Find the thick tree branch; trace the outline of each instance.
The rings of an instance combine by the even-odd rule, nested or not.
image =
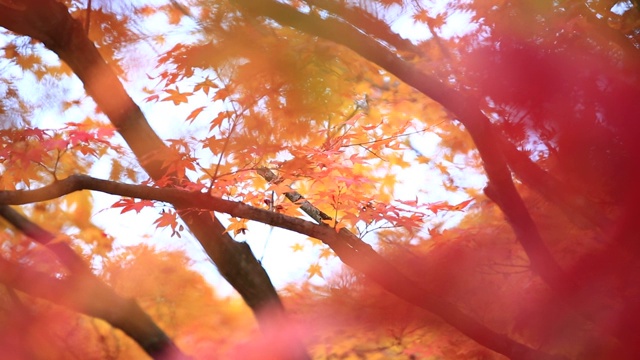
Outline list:
[[[296,232],[319,239],[331,248],[344,263],[361,272],[388,291],[408,302],[436,314],[465,334],[486,347],[515,359],[562,359],[528,347],[515,341],[507,336],[495,332],[461,311],[453,304],[433,294],[418,283],[409,278],[379,254],[369,245],[344,228],[338,232],[320,221],[329,217],[307,201],[302,202],[303,210],[312,216],[319,224],[264,209],[255,208],[240,202],[226,200],[204,193],[194,192],[173,188],[159,188],[121,183],[93,178],[85,175],[75,175],[36,190],[0,191],[0,204],[22,204],[53,199],[75,191],[86,190],[94,190],[116,195],[170,203],[180,210],[197,212],[205,210],[223,212],[233,216],[249,219]],[[302,196],[295,192],[291,192],[286,196],[295,201],[301,200]],[[260,172],[267,178],[273,180],[274,174],[263,168]]]
[[[603,231],[611,222],[607,215],[602,213],[586,196],[577,194],[564,183],[547,172],[535,164],[527,155],[520,151],[509,141],[505,138],[501,136],[502,147],[506,159],[511,169],[518,178],[527,186],[537,192],[544,198],[557,205],[572,222],[577,225],[582,227],[589,226],[595,226]]]
[[[29,220],[9,206],[2,204],[0,207],[0,216],[28,237],[45,246],[54,253],[60,262],[73,273],[77,275],[92,275],[91,271],[82,258],[67,244],[63,242],[54,242],[55,236]]]
[[[214,211],[226,213],[232,216],[249,219],[321,239],[331,243],[335,242],[336,232],[332,228],[320,225],[298,218],[263,209],[253,207],[240,202],[227,200],[204,193],[190,191],[174,188],[161,188],[139,185],[128,184],[94,178],[86,175],[74,175],[38,189],[30,190],[0,191],[0,205],[19,205],[50,200],[57,198],[76,191],[87,190],[93,190],[115,195],[140,199],[160,201],[171,204],[181,211],[192,213]],[[219,231],[224,232],[224,227]]]
[[[0,282],[31,295],[43,298],[84,314],[105,320],[114,327],[121,330],[139,344],[145,352],[155,359],[189,359],[139,306],[135,300],[122,298],[110,287],[95,276],[84,262],[67,244],[60,242],[52,242],[55,236],[27,219],[7,205],[0,205],[0,215],[24,234],[53,251],[59,259],[71,272],[63,278],[55,278],[7,261],[0,258]]]
[[[517,150],[515,146],[503,136],[498,136],[502,142],[505,158],[510,168],[519,179],[530,188],[537,192],[550,202],[556,204],[574,223],[583,226],[587,223],[602,229],[610,222],[587,197],[578,194],[553,176],[542,169],[537,165],[525,154]],[[391,32],[386,24],[377,19],[361,14],[362,10],[348,7],[333,0],[307,0],[306,3],[317,6],[346,21],[345,27],[352,26],[365,36],[370,38],[374,37],[392,45],[397,49],[416,55],[421,54],[419,50],[408,41]],[[607,34],[607,38],[616,39],[616,43],[627,50],[625,54],[637,57],[637,49],[633,48],[627,49],[630,45],[626,38],[616,31],[605,25],[606,29],[599,29],[601,33]],[[587,7],[582,4],[575,7],[588,11]],[[464,98],[463,94],[453,94]],[[472,104],[474,99],[466,99]],[[351,48],[350,44],[342,44],[347,46]],[[617,34],[610,34],[612,31]]]
[[[458,115],[472,135],[483,158],[490,183],[487,192],[492,194],[510,220],[518,237],[531,259],[533,267],[554,289],[567,289],[562,271],[542,242],[535,226],[514,186],[504,158],[496,145],[497,135],[477,106],[477,102],[461,95],[403,61],[386,48],[347,24],[332,18],[325,19],[311,14],[302,14],[287,6],[273,1],[236,0],[240,4],[259,15],[267,16],[279,22],[347,46],[448,108]],[[127,96],[119,82],[98,56],[92,43],[77,34],[77,27],[62,5],[50,0],[27,0],[18,10],[6,7],[7,13],[0,5],[0,23],[10,29],[39,39],[69,64],[83,81],[87,90],[110,118],[130,145],[149,174],[156,179],[165,175],[159,160],[166,148],[149,127],[139,109]],[[429,295],[384,261],[373,257],[366,248],[356,249],[349,245],[354,242],[344,234],[336,234],[331,228],[278,214],[264,210],[230,204],[221,199],[220,207],[229,206],[229,211],[255,216],[256,221],[262,215],[267,223],[277,226],[276,222],[285,220],[290,227],[298,220],[301,231],[306,226],[319,227],[318,235],[329,236],[328,243],[346,263],[366,273],[385,287],[405,299],[446,317],[450,323],[462,326],[461,330],[486,346],[515,358],[549,358],[549,356],[523,346],[502,335],[496,334],[474,322],[467,323],[467,317],[449,304]],[[252,254],[243,252],[221,237],[222,227],[216,220],[213,224],[208,215],[194,211],[182,212],[187,223],[201,241],[225,277],[233,277],[236,282],[228,279],[240,291],[250,305],[255,305],[254,310],[270,297],[253,294],[252,285],[261,284],[264,280],[260,273],[243,267],[223,267],[224,262],[245,265],[244,258],[251,268],[255,262]],[[198,199],[183,204],[193,207],[211,209],[200,204]],[[233,260],[224,258],[222,254],[234,255]],[[205,238],[213,238],[208,249]],[[233,271],[242,270],[244,275],[238,276]]]
[[[375,280],[387,290],[399,297],[439,316],[448,323],[472,339],[485,346],[512,358],[518,358],[522,356],[541,356],[531,353],[527,349],[506,335],[498,334],[489,329],[472,318],[463,313],[453,305],[438,298],[434,304],[428,302],[432,296],[427,290],[422,290],[420,284],[415,283],[409,284],[405,279],[405,275],[379,255],[371,246],[363,241],[346,228],[340,229],[340,235],[352,248],[357,249],[359,258],[373,260],[360,264],[350,265],[369,277]],[[331,216],[323,212],[312,204],[296,191],[285,192],[285,197],[292,202],[300,205],[300,209],[321,225],[323,220],[332,220]],[[277,175],[267,168],[259,168],[258,173],[269,182],[277,180]],[[411,291],[407,294],[408,289],[419,290],[417,296],[425,297],[426,304],[421,304],[411,300],[412,296]],[[382,274],[377,274],[377,270],[381,270],[390,277],[393,284],[387,284],[384,278],[377,280]],[[384,263],[382,267],[369,268],[365,265],[376,266],[377,263]],[[343,260],[346,264],[350,264]]]
[[[577,194],[566,186],[562,182],[543,170],[537,165],[525,154],[519,151],[504,136],[498,136],[503,144],[505,158],[510,168],[523,183],[541,195],[550,202],[555,204],[575,223],[582,226],[589,224],[594,225],[601,229],[609,222],[586,197]],[[306,3],[321,8],[346,21],[343,26],[354,26],[354,30],[363,33],[363,36],[377,38],[393,46],[397,49],[418,57],[421,51],[409,41],[401,38],[390,30],[385,23],[366,13],[362,9],[348,7],[344,4],[333,0],[307,0]],[[461,93],[455,96],[463,96]]]
[[[420,52],[419,48],[413,44],[410,40],[402,38],[397,34],[390,30],[386,23],[360,8],[348,6],[345,2],[340,2],[333,0],[304,0],[308,4],[327,11],[334,16],[338,16],[343,19],[348,23],[394,47],[397,51],[405,52],[410,56],[417,56]]]
[[[399,79],[441,104],[456,115],[470,133],[482,158],[489,183],[486,190],[492,199],[498,204],[509,221],[518,239],[531,261],[532,269],[542,277],[559,295],[571,294],[577,287],[565,274],[544,243],[535,224],[516,189],[500,145],[500,138],[491,124],[481,111],[478,101],[443,84],[437,79],[421,71],[412,64],[404,61],[379,43],[351,26],[333,18],[322,18],[314,14],[304,14],[287,5],[271,0],[234,0],[239,6],[256,15],[268,17],[282,24],[345,46],[394,75]]]
[[[288,5],[271,0],[234,0],[238,5],[254,15],[267,17],[279,23],[345,46],[394,75],[402,81],[441,104],[457,116],[471,135],[481,156],[489,182],[485,192],[502,210],[514,231],[518,240],[530,259],[531,267],[554,291],[559,298],[574,304],[576,295],[580,293],[580,285],[570,278],[558,264],[540,236],[538,229],[513,183],[509,166],[530,187],[551,202],[557,204],[573,220],[580,216],[578,223],[586,221],[602,229],[608,222],[590,209],[589,200],[583,196],[577,196],[559,181],[541,169],[500,135],[481,110],[480,101],[463,93],[459,92],[420,70],[413,64],[406,62],[380,43],[367,35],[368,29],[357,29],[335,18],[319,16],[313,13],[303,14]],[[578,312],[593,322],[593,317],[578,308]]]
[[[82,81],[86,90],[114,125],[130,147],[147,173],[155,180],[170,176],[162,165],[162,159],[166,159],[169,149],[151,128],[140,109],[128,95],[116,75],[101,57],[93,43],[87,38],[81,23],[72,18],[64,4],[54,0],[26,0],[15,6],[8,6],[0,2],[0,25],[19,34],[28,36],[41,41],[71,67],[74,72]],[[279,328],[279,319],[284,320],[284,308],[268,276],[247,245],[236,242],[225,232],[221,223],[215,218],[206,213],[189,212],[180,214],[186,224],[199,241],[222,275],[240,294],[257,316],[258,321],[264,330]],[[309,358],[303,351],[294,351],[293,358]]]

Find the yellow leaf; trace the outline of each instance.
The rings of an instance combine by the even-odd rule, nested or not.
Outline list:
[[[90,191],[78,191],[66,195],[64,199],[66,206],[68,206],[68,211],[70,218],[78,227],[83,228],[88,226],[91,224],[92,208],[92,196]]]
[[[308,275],[309,274],[308,278],[311,278],[316,275],[324,279],[324,278],[321,271],[322,270],[322,266],[317,263],[310,265],[310,266],[307,271]]]
[[[447,167],[444,164],[440,163],[436,163],[435,166],[442,174],[446,175],[450,175],[450,174]]]
[[[334,254],[333,251],[329,248],[325,248],[321,250],[320,258],[328,258],[335,255]]]
[[[308,237],[307,239],[311,242],[313,246],[318,246],[323,245],[323,242],[321,240],[314,238]]]

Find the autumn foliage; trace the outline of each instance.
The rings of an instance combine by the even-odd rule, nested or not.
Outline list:
[[[0,233],[0,353],[8,359],[141,359],[476,359],[635,359],[640,357],[640,306],[638,229],[640,106],[640,8],[637,1],[494,1],[194,0],[157,2],[44,0],[0,1]],[[224,290],[221,278],[235,290]]]

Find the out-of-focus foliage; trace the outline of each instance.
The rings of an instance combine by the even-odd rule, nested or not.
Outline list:
[[[4,30],[0,35],[0,190],[35,189],[75,174],[90,174],[115,181],[199,191],[299,218],[302,202],[287,202],[284,194],[296,191],[331,218],[323,221],[338,232],[344,228],[364,238],[412,279],[496,331],[542,351],[578,359],[607,359],[616,354],[634,354],[640,334],[637,227],[640,171],[640,101],[640,9],[637,1],[401,1],[282,1],[302,13],[389,25],[388,30],[372,26],[370,36],[387,41],[385,49],[440,80],[440,85],[473,99],[508,144],[515,146],[528,160],[560,181],[558,192],[569,191],[590,211],[606,219],[604,227],[577,221],[534,188],[525,186],[511,163],[517,188],[553,256],[579,290],[559,299],[531,268],[531,262],[499,208],[480,191],[485,184],[482,161],[466,128],[445,108],[346,47],[240,10],[235,1],[192,0],[163,2],[94,1],[90,12],[83,1],[65,1],[73,16],[83,22],[90,16],[87,35],[147,114],[157,131],[178,135],[163,138],[172,151],[162,165],[178,182],[148,180],[90,98],[77,94],[79,87],[69,68],[39,44]],[[321,248],[300,282],[281,291],[294,320],[279,337],[260,336],[240,299],[219,297],[183,254],[146,246],[116,247],[109,226],[117,227],[126,214],[140,213],[149,228],[169,228],[174,240],[186,233],[176,211],[154,201],[124,198],[111,201],[112,209],[94,208],[94,195],[85,191],[21,207],[22,213],[71,245],[116,292],[135,299],[185,352],[201,359],[254,357],[269,358],[289,333],[300,335],[314,358],[377,359],[502,359],[432,315],[396,299],[359,273],[324,268],[335,255],[315,240],[297,242],[277,261],[287,266],[288,257]],[[4,287],[0,293],[0,352],[17,358],[140,358],[144,353],[122,333],[103,323]],[[1,257],[62,276],[65,270],[45,251],[3,223],[0,247]],[[263,236],[246,219],[230,218],[225,231],[235,237]],[[391,29],[411,41],[412,51],[395,47]],[[113,224],[97,224],[93,217],[103,210],[113,215]],[[266,168],[274,174],[273,182],[261,176]],[[332,13],[329,3],[344,11]]]

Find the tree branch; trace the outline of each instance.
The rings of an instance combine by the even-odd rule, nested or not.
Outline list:
[[[590,208],[588,199],[583,196],[578,196],[559,181],[541,169],[500,135],[481,110],[480,101],[442,83],[436,78],[423,72],[413,64],[403,60],[379,42],[367,35],[370,29],[357,29],[332,17],[321,17],[313,13],[300,13],[291,6],[271,0],[232,0],[240,7],[257,16],[263,16],[306,33],[343,45],[380,67],[420,92],[438,102],[454,114],[469,132],[479,152],[489,181],[485,192],[501,209],[513,229],[517,239],[530,259],[532,269],[551,287],[558,298],[575,305],[575,295],[580,293],[580,285],[567,275],[556,261],[540,235],[537,227],[513,183],[510,167],[527,185],[564,211],[570,219],[574,220],[578,217],[602,229],[607,223],[605,218],[600,218]],[[593,317],[578,308],[579,313],[594,322]],[[560,193],[564,188],[568,191]]]
[[[0,215],[24,234],[53,251],[65,266],[70,269],[70,274],[62,278],[57,278],[24,267],[0,258],[0,282],[31,295],[51,301],[87,315],[102,319],[121,330],[139,344],[145,352],[155,359],[189,359],[140,307],[135,300],[122,298],[110,287],[95,276],[81,258],[65,243],[52,241],[55,236],[24,217],[7,205],[0,205]]]
[[[392,46],[397,50],[405,52],[411,56],[417,56],[420,52],[419,48],[413,44],[410,40],[402,38],[397,34],[390,30],[386,23],[361,8],[348,6],[344,2],[340,2],[333,0],[304,0],[308,4],[325,10],[332,15],[344,19],[345,23],[356,27],[373,35],[379,39]]]
[[[492,125],[481,111],[478,101],[445,85],[435,78],[421,71],[412,64],[404,61],[379,43],[347,24],[332,18],[322,18],[314,14],[303,14],[288,5],[271,0],[232,0],[238,5],[253,14],[270,18],[282,24],[345,46],[394,75],[399,79],[442,105],[456,115],[470,133],[483,160],[483,164],[489,181],[487,191],[506,216],[531,262],[532,268],[555,291],[562,296],[574,292],[577,287],[566,275],[542,240],[538,230],[515,187],[501,147],[495,145],[501,143],[500,138]]]
[[[72,18],[64,4],[54,0],[24,0],[17,6],[10,7],[0,2],[0,25],[19,34],[28,36],[43,42],[45,46],[57,54],[61,60],[67,63],[84,84],[86,90],[117,129],[134,153],[141,165],[153,180],[172,177],[161,164],[170,150],[151,128],[140,109],[128,95],[116,75],[101,57],[94,44],[87,38],[81,23]],[[217,267],[221,274],[240,294],[256,315],[257,319],[263,330],[277,330],[284,319],[284,308],[268,276],[247,245],[233,240],[218,220],[206,213],[187,212],[179,214]],[[302,349],[302,345],[292,345],[300,349],[292,351],[292,359],[307,359],[308,355]],[[292,338],[292,344],[297,341]]]
[[[515,359],[562,359],[562,357],[547,354],[531,348],[517,342],[505,335],[497,333],[461,311],[453,304],[428,291],[420,284],[412,280],[351,232],[343,228],[338,232],[320,221],[318,224],[305,220],[267,210],[253,207],[240,202],[225,200],[205,193],[188,191],[174,188],[157,188],[139,185],[133,185],[98,179],[85,175],[75,175],[36,190],[0,191],[0,203],[9,204],[22,204],[53,199],[75,191],[86,190],[95,190],[115,195],[167,202],[184,211],[206,210],[223,212],[233,216],[256,221],[300,233],[320,240],[331,248],[344,263],[361,272],[388,291],[402,299],[437,315],[466,335],[490,349]],[[301,207],[317,221],[329,217],[305,200]],[[298,201],[302,199],[302,195],[291,191],[287,197]],[[272,178],[276,176],[266,169],[261,169],[266,178]]]
[[[500,137],[504,154],[510,168],[519,179],[527,186],[537,192],[549,202],[556,204],[573,223],[581,227],[588,225],[604,230],[611,222],[607,215],[598,210],[598,207],[583,195],[578,194],[564,183],[547,172],[535,164],[527,155],[520,151],[509,141],[505,137]]]

